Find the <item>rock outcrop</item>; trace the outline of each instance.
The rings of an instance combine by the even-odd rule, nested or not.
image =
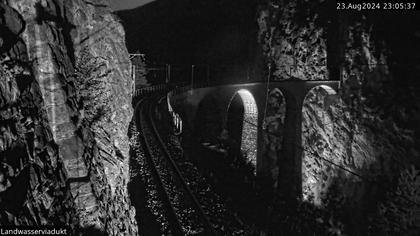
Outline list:
[[[28,182],[27,187],[20,190],[26,205],[12,212],[7,210],[2,211],[2,218],[12,224],[72,224],[76,231],[97,231],[112,235],[134,235],[137,231],[134,211],[130,204],[127,191],[128,173],[128,125],[132,115],[131,100],[132,85],[131,72],[131,65],[125,44],[123,28],[112,14],[107,1],[92,1],[76,0],[72,1],[54,0],[33,1],[27,0],[4,1],[0,4],[2,12],[1,27],[8,30],[6,36],[1,35],[2,65],[2,85],[1,96],[5,98],[1,105],[2,115],[2,138],[4,144],[1,151],[9,154],[0,157],[5,169],[16,168],[2,173],[6,192],[18,186],[12,182],[18,180],[17,174],[27,174],[19,181]],[[14,156],[16,152],[21,153],[21,160]],[[41,209],[48,209],[47,214]],[[38,138],[43,142],[35,142]],[[55,203],[62,208],[55,207]]]
[[[0,156],[1,160],[0,183],[0,219],[2,225],[37,225],[44,224],[69,225],[73,230],[77,227],[79,222],[76,214],[73,197],[67,184],[67,179],[63,161],[60,157],[59,148],[56,143],[50,125],[47,111],[40,84],[36,79],[28,59],[27,49],[21,36],[25,28],[25,21],[15,9],[5,3],[0,3],[2,33],[0,46],[2,54],[0,61],[0,92],[1,96],[0,103]]]
[[[323,15],[310,10],[315,6],[320,12],[324,8],[326,4],[320,4],[321,1],[290,1],[286,3],[282,1],[267,1],[267,5],[261,7],[258,13],[257,21],[259,28],[258,39],[261,45],[261,49],[266,56],[268,63],[272,66],[271,73],[277,80],[293,78],[312,80],[323,80],[327,79],[327,56],[326,31],[323,27],[324,23]]]
[[[416,49],[420,47],[410,38],[415,38],[414,33],[406,26],[410,24],[409,16],[390,15],[380,16],[359,13],[334,16],[329,19],[327,1],[276,1],[272,0],[261,6],[258,19],[260,29],[259,38],[266,59],[276,80],[295,78],[307,80],[321,79],[342,80],[341,90],[335,93],[321,87],[316,88],[309,92],[303,104],[302,141],[303,154],[302,161],[302,173],[303,199],[317,206],[326,207],[330,204],[335,204],[332,199],[342,198],[340,203],[346,202],[340,216],[352,214],[346,225],[348,232],[367,232],[367,219],[376,209],[385,192],[391,191],[401,171],[412,165],[418,165],[418,128],[414,124],[419,121],[418,110],[418,93],[414,92],[420,69],[410,66],[418,63],[418,59],[410,55],[405,57],[404,50],[410,48]],[[278,106],[270,107],[268,112],[276,121],[270,123],[272,127],[282,127],[281,112]],[[270,160],[278,159],[279,145],[275,145],[280,138],[275,138],[268,146],[267,154]],[[334,19],[340,20],[340,35],[330,36],[329,32],[336,30],[333,23]],[[328,64],[328,60],[340,68],[340,74],[334,74]],[[388,34],[403,35],[400,43],[394,41]],[[386,22],[392,22],[399,26],[388,28]],[[338,43],[333,39],[341,39],[335,48],[328,44]],[[281,137],[281,129],[271,129]],[[409,46],[401,45],[406,42]]]

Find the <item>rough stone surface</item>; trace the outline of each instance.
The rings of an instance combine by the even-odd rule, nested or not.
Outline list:
[[[63,166],[63,161],[59,157],[59,150],[53,139],[52,133],[45,110],[40,109],[44,106],[39,86],[26,63],[20,63],[14,59],[8,58],[2,58],[0,62],[0,167],[0,224],[5,225],[30,225],[43,224],[68,225],[74,230],[78,224],[72,196],[66,183],[65,170]]]
[[[403,80],[397,76],[412,77],[414,82],[419,73],[419,69],[411,69],[411,74],[401,74],[401,69],[389,65],[389,52],[385,46],[384,39],[386,35],[378,33],[377,27],[388,28],[382,24],[387,18],[372,19],[372,16],[355,15],[345,24],[345,30],[342,36],[345,40],[342,50],[341,61],[341,78],[343,82],[341,90],[335,94],[321,87],[313,89],[306,97],[303,105],[302,144],[303,153],[302,162],[302,175],[303,199],[320,207],[328,205],[331,195],[338,193],[348,202],[346,211],[353,216],[349,228],[353,227],[355,231],[367,220],[367,216],[374,211],[383,192],[389,190],[401,171],[411,164],[418,164],[418,129],[414,123],[419,120],[417,103],[418,95],[413,89],[415,84],[403,85],[408,79]],[[276,1],[272,0],[262,7],[258,19],[260,30],[259,39],[268,62],[273,65],[272,72],[276,80],[293,77],[309,80],[318,79],[338,79],[330,77],[326,67],[327,49],[327,28],[320,17],[324,14],[322,1]],[[272,153],[282,153],[275,150],[281,149],[280,140],[276,139],[268,142],[267,159],[276,159]],[[269,120],[270,116],[266,120],[274,127],[281,127],[282,123],[281,118],[274,122]],[[302,5],[319,5],[307,11],[302,11]],[[268,106],[268,114],[278,111],[277,107]],[[395,50],[394,61],[396,56],[399,52]],[[417,43],[410,46],[416,48]],[[399,16],[398,20],[405,22]],[[396,102],[396,99],[406,102]]]
[[[5,13],[1,21],[1,27],[9,29],[15,36],[11,46],[0,45],[3,53],[2,60],[2,100],[1,109],[6,112],[2,117],[1,139],[2,151],[9,152],[10,159],[18,150],[12,146],[23,147],[27,146],[28,152],[22,151],[23,161],[13,160],[0,160],[6,164],[11,161],[30,174],[20,180],[35,184],[22,189],[27,211],[2,213],[2,220],[23,224],[53,224],[59,221],[63,224],[71,224],[76,228],[92,229],[112,235],[137,235],[137,228],[127,191],[128,173],[128,140],[127,135],[128,125],[132,115],[131,100],[132,85],[131,72],[131,65],[124,40],[124,32],[121,26],[111,13],[108,1],[90,1],[76,0],[72,1],[52,0],[38,1],[20,0],[18,1],[3,1],[0,9]],[[1,174],[4,191],[17,185],[8,176],[15,176],[17,172],[9,171]],[[21,131],[15,127],[20,124],[33,126],[32,132],[22,133],[19,140],[16,135]],[[15,66],[17,60],[27,61],[26,71]],[[79,65],[82,60],[87,60],[94,70]],[[41,154],[26,155],[35,147]],[[43,213],[40,203],[49,209],[49,214]],[[36,169],[30,166],[34,159],[40,168]],[[38,175],[43,172],[48,172],[48,178],[42,178]],[[53,208],[54,204],[65,202],[61,208]],[[32,104],[32,110],[25,111],[27,104]],[[42,139],[42,145],[38,144],[34,136]],[[90,93],[97,94],[96,98],[85,96]],[[27,95],[22,96],[24,87]]]
[[[318,4],[317,8],[322,8],[325,4],[320,4],[322,1],[268,1],[267,5],[262,7],[259,12],[257,22],[259,26],[259,32],[258,39],[269,64],[272,65],[271,72],[276,80],[295,78],[311,80],[323,80],[327,79],[327,67],[326,54],[327,50],[325,29],[318,23],[321,15],[309,10],[314,5]]]

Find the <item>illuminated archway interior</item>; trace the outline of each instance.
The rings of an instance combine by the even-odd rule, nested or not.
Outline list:
[[[257,159],[257,136],[258,112],[257,105],[253,96],[248,90],[241,89],[233,96],[230,102],[228,110],[228,114],[227,127],[229,134],[229,136],[239,144],[240,144],[240,150],[250,164],[251,163],[256,169]]]
[[[336,141],[336,137],[337,133],[334,128],[334,118],[332,110],[332,104],[335,104],[338,98],[336,92],[331,88],[327,86],[317,86],[308,92],[304,100],[302,112],[303,117],[302,122],[302,145],[303,149],[302,164],[302,188],[303,200],[310,202],[321,207],[329,189],[334,184],[334,180],[340,170],[331,165],[330,163],[340,163],[342,153],[347,152]]]

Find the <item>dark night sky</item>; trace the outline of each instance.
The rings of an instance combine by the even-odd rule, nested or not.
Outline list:
[[[215,63],[234,64],[244,64],[248,56],[250,44],[254,45],[256,38],[255,7],[255,1],[231,0],[212,1],[206,0],[158,0],[138,8],[125,11],[118,11],[118,15],[122,20],[126,33],[127,45],[130,52],[141,52],[161,63],[182,64],[211,64]]]
[[[193,64],[198,66],[197,73],[205,73],[205,65],[212,67],[211,76],[216,77],[228,76],[235,77],[243,77],[251,73],[255,58],[257,27],[255,17],[256,13],[256,0],[157,0],[138,8],[116,12],[125,28],[127,45],[129,52],[138,52],[146,54],[149,65],[171,64],[178,67],[178,72],[182,71],[190,73],[191,67],[185,67]],[[174,68],[173,78],[184,78],[183,74],[176,77]]]
[[[155,0],[111,0],[111,7],[116,11],[120,10],[131,9],[140,6],[144,5],[153,1]]]

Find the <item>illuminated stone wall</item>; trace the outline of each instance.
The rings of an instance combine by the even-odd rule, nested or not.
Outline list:
[[[258,143],[257,137],[258,111],[257,106],[255,100],[253,96],[249,91],[245,90],[241,90],[236,93],[242,98],[244,109],[244,114],[242,130],[241,145],[241,149],[242,153],[247,157],[248,162],[252,163],[255,168],[257,165],[257,141]]]

